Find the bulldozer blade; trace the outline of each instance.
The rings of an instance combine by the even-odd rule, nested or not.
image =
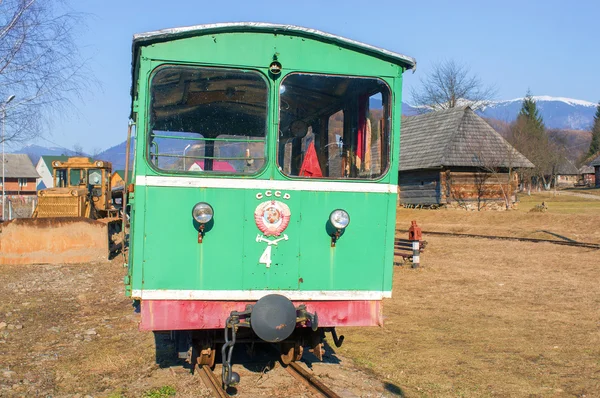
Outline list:
[[[108,261],[110,249],[114,246],[110,244],[109,225],[116,223],[116,220],[91,220],[83,217],[67,218],[57,218],[17,219],[0,223],[0,265],[17,264],[66,264]]]

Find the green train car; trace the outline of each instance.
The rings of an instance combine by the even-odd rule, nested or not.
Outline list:
[[[224,385],[233,385],[240,379],[231,366],[231,354],[236,341],[279,342],[284,363],[300,359],[305,346],[321,358],[324,332],[332,332],[334,343],[341,344],[334,328],[338,326],[382,326],[382,298],[391,297],[403,72],[416,67],[413,58],[319,31],[300,27],[261,23],[225,23],[163,30],[133,36],[132,119],[136,126],[133,174],[134,188],[129,195],[131,228],[126,293],[140,303],[141,330],[174,332],[181,355],[196,363],[213,365],[217,348],[222,352]]]

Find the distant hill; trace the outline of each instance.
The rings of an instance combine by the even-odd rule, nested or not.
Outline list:
[[[407,116],[411,116],[416,115],[420,113],[418,109],[414,107],[407,103],[403,102],[402,105],[402,115]]]
[[[27,145],[11,153],[18,153],[27,154],[35,166],[42,155],[43,156],[60,156],[64,155],[69,156],[79,156],[92,157],[92,155],[85,153],[76,153],[76,152],[65,148],[57,147],[45,147],[37,145]],[[126,142],[122,142],[122,143],[107,149],[94,157],[94,159],[99,159],[112,162],[113,166],[113,170],[120,170],[125,168],[125,154]],[[133,140],[132,142],[132,149],[133,147]]]
[[[584,155],[588,151],[592,136],[590,131],[562,129],[550,129],[548,132],[549,136],[556,141],[562,143],[567,150],[567,158],[576,164]]]
[[[41,156],[59,156],[63,155],[70,156],[77,156],[77,153],[71,150],[65,148],[55,147],[44,147],[36,145],[27,145],[16,151],[12,151],[15,153],[27,154],[35,166],[39,160]],[[80,156],[90,156],[84,153]]]
[[[125,169],[126,147],[127,149],[126,141],[125,141],[104,151],[99,153],[95,158],[111,162],[114,170],[121,170]],[[130,164],[133,160],[133,151],[134,141],[132,138],[131,145]]]

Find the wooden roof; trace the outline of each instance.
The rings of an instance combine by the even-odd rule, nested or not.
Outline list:
[[[592,161],[590,164],[590,166],[600,166],[600,156],[597,157],[593,160]]]
[[[533,164],[513,147],[483,119],[467,106],[407,117],[402,120],[400,155],[400,171],[448,167],[496,167],[533,168]]]
[[[557,168],[557,175],[579,175],[580,173],[576,166],[569,160],[567,158],[563,157],[562,157],[559,162]]]

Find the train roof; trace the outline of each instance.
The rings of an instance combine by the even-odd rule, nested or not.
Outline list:
[[[375,57],[378,57],[402,66],[408,70],[416,70],[416,60],[409,56],[394,52],[346,38],[314,29],[291,25],[255,22],[236,22],[232,23],[220,23],[199,25],[166,29],[137,34],[133,36],[132,53],[133,58],[132,63],[132,95],[134,91],[136,67],[139,48],[146,45],[213,33],[232,32],[256,32],[289,34],[311,38],[339,45],[357,51],[363,52]]]
[[[236,22],[234,23],[220,23],[199,25],[166,29],[138,34],[135,34],[133,40],[133,51],[134,57],[139,46],[200,35],[224,32],[259,32],[291,34],[313,38],[333,43],[347,47],[389,60],[395,63],[401,64],[408,69],[415,69],[416,65],[416,60],[412,57],[390,51],[377,47],[339,36],[314,29],[291,25],[254,22]]]

